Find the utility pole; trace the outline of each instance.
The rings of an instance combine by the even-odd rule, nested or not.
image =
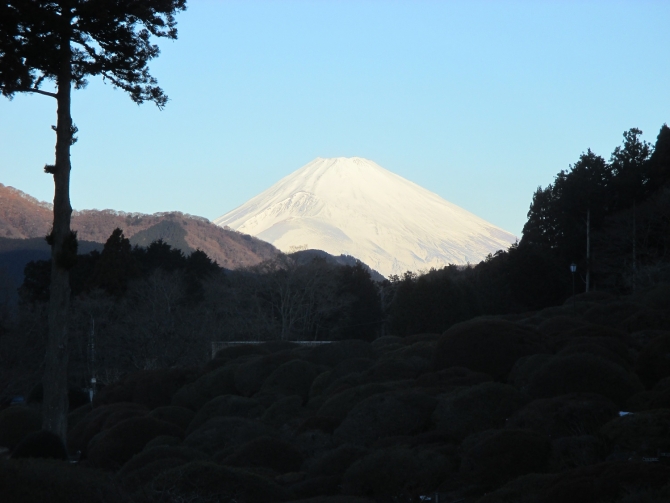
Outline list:
[[[95,390],[97,382],[96,376],[95,361],[95,319],[91,313],[91,328],[89,338],[89,359],[90,381],[89,396],[91,403],[92,401],[96,390]]]
[[[590,246],[590,205],[587,209],[587,239],[586,262],[586,287],[585,291],[588,292],[590,291],[590,273],[591,269]]]
[[[635,213],[637,209],[635,200],[633,202],[633,293],[635,293],[635,285],[637,282],[637,240],[636,217]]]

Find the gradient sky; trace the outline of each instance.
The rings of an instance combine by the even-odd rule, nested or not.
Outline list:
[[[652,144],[662,124],[670,121],[670,2],[666,1],[364,1],[238,1],[190,0],[188,10],[179,16],[179,41],[159,41],[163,53],[150,67],[171,100],[163,112],[149,103],[138,108],[123,92],[94,79],[73,97],[73,118],[81,133],[72,153],[71,199],[74,209],[111,209],[147,213],[176,210],[213,219],[226,213],[316,157],[361,156],[371,160],[520,237],[534,189],[551,183],[558,170],[569,168],[588,147],[607,159],[627,128],[638,127]],[[52,179],[41,171],[45,163],[53,163],[55,100],[39,95],[20,95],[11,102],[0,97],[0,181],[48,202],[53,198]]]

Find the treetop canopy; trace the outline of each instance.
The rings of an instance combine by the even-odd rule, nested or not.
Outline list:
[[[147,62],[159,55],[159,48],[151,42],[152,36],[177,39],[175,13],[186,9],[186,0],[5,0],[0,3],[0,92],[10,99],[16,92],[35,92],[55,97],[55,94],[41,89],[45,81],[57,81],[61,65],[70,63],[72,71],[72,82],[77,89],[87,85],[86,77],[99,75],[130,94],[132,100],[139,104],[151,100],[161,109],[169,100],[149,72]]]

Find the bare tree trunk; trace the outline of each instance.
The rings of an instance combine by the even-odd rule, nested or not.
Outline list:
[[[45,168],[53,175],[55,188],[53,209],[54,213],[53,228],[48,239],[52,249],[51,283],[48,316],[49,331],[43,382],[43,429],[57,434],[61,439],[66,440],[68,403],[67,388],[68,344],[68,316],[70,296],[69,271],[76,256],[76,237],[71,233],[70,224],[72,210],[69,197],[70,165],[70,150],[73,132],[70,112],[71,100],[71,51],[68,33],[64,34],[61,43],[61,68],[57,83],[58,89],[57,96],[58,108],[57,113],[55,166]]]
[[[586,262],[586,286],[585,291],[588,292],[590,291],[590,275],[591,267],[590,248],[591,250],[590,243],[590,206],[587,210],[587,239]]]

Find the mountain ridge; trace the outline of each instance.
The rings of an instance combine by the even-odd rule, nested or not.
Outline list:
[[[78,232],[78,240],[105,243],[115,228],[120,227],[133,244],[145,245],[147,240],[161,239],[186,253],[200,249],[224,268],[233,269],[254,265],[268,259],[274,258],[279,252],[274,246],[259,239],[231,230],[226,230],[213,224],[208,219],[177,212],[164,212],[152,214],[133,213],[111,210],[85,210],[72,212],[72,229]],[[53,217],[50,204],[38,200],[18,189],[0,184],[0,237],[15,239],[43,238],[49,231]],[[177,226],[181,228],[184,232],[177,230]]]

